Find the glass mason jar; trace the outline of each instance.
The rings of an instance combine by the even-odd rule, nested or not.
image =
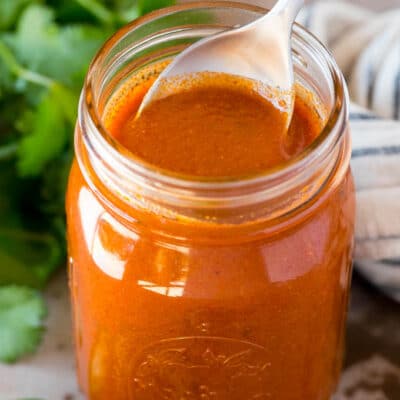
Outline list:
[[[153,13],[135,21],[115,34],[100,51],[91,65],[81,98],[76,134],[76,158],[70,175],[67,204],[71,294],[72,298],[79,381],[89,400],[329,400],[335,390],[342,362],[343,338],[351,270],[354,216],[354,187],[349,167],[350,149],[347,94],[342,76],[331,56],[316,38],[299,26],[294,27],[293,50],[296,79],[322,102],[328,112],[326,126],[316,141],[297,157],[284,165],[260,175],[223,181],[195,180],[158,169],[132,156],[107,133],[102,124],[103,110],[112,95],[128,77],[152,63],[175,55],[192,42],[216,32],[253,21],[265,10],[249,5],[221,2],[203,2],[178,6]]]

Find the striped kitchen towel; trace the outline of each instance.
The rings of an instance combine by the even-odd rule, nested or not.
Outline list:
[[[333,53],[348,82],[352,104],[350,117],[353,143],[352,166],[356,184],[357,200],[355,266],[361,274],[393,298],[400,302],[400,103],[400,9],[391,10],[378,14],[347,2],[335,1],[321,1],[306,8],[299,17],[299,21],[323,41]]]

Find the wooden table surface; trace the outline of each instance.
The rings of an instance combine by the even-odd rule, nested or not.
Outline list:
[[[400,400],[400,305],[390,300],[381,294],[356,274],[353,279],[351,305],[348,316],[347,331],[347,339],[345,367],[340,386],[340,400]]]

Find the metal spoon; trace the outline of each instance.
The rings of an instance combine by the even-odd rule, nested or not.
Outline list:
[[[284,112],[287,112],[287,127],[290,123],[294,105],[294,75],[292,62],[290,41],[293,23],[305,0],[279,0],[270,12],[250,24],[203,39],[190,46],[174,59],[160,75],[146,95],[138,111],[137,116],[153,101],[165,96],[165,91],[160,90],[162,84],[166,79],[199,72],[216,72],[237,75],[261,82],[269,87],[277,89],[274,93],[280,93],[285,100],[280,103]]]

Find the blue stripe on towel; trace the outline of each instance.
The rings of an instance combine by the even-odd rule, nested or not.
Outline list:
[[[376,241],[391,240],[395,240],[399,239],[400,241],[400,235],[389,235],[387,236],[366,237],[356,237],[356,241],[361,243],[370,241],[372,242]]]
[[[370,156],[394,155],[396,155],[400,154],[400,145],[394,145],[392,146],[386,146],[374,148],[368,148],[354,149],[352,153],[352,158],[356,158]]]
[[[373,114],[363,113],[353,112],[355,113],[350,113],[350,120],[354,121],[361,120],[381,120],[382,118],[377,116]]]
[[[400,268],[400,260],[399,258],[395,258],[393,259],[388,259],[380,260],[380,264],[381,263],[387,266],[392,267],[396,267]]]

